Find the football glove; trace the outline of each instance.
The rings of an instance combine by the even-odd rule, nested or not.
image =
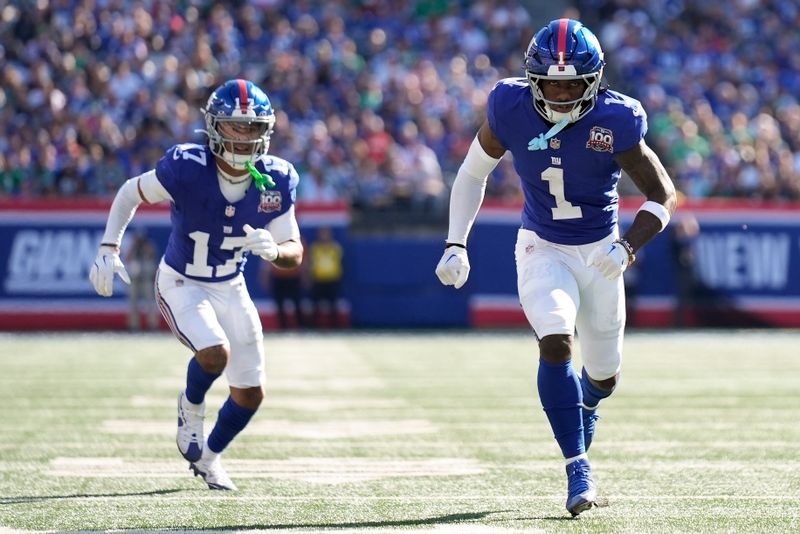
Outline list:
[[[629,253],[620,242],[614,242],[613,243],[601,245],[592,250],[587,259],[587,266],[593,266],[609,280],[614,280],[622,275],[631,262]]]
[[[120,258],[116,247],[105,245],[101,245],[95,260],[90,270],[89,278],[96,292],[101,296],[110,297],[113,293],[113,286],[114,276],[117,272],[120,277],[125,283],[130,284],[130,278]]]
[[[436,274],[443,285],[452,285],[457,289],[461,288],[465,283],[469,275],[470,266],[466,249],[462,247],[451,245],[445,249],[444,253],[436,268]]]
[[[279,254],[278,245],[274,240],[272,235],[268,230],[261,228],[255,229],[247,223],[243,227],[246,234],[246,240],[243,248],[261,257],[267,261],[272,262],[276,260]]]

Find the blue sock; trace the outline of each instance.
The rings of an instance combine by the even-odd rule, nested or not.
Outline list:
[[[229,396],[219,412],[216,424],[208,438],[208,448],[215,453],[221,453],[240,431],[245,428],[256,411],[240,406]]]
[[[601,400],[610,396],[613,392],[613,390],[603,390],[597,387],[590,381],[585,368],[583,368],[580,381],[582,390],[584,405],[590,408],[595,408]]]
[[[552,364],[540,358],[537,381],[540,399],[549,421],[555,437],[565,458],[571,458],[585,453],[581,405],[582,398],[580,382],[570,360],[561,364]]]
[[[209,373],[203,370],[196,358],[194,356],[189,363],[187,373],[186,398],[193,404],[200,404],[204,401],[205,395],[213,383],[222,373]]]

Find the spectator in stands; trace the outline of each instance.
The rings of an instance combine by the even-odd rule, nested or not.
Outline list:
[[[395,201],[400,207],[408,209],[418,213],[437,213],[444,210],[444,194],[445,188],[442,175],[442,171],[435,153],[431,148],[424,144],[420,138],[416,124],[410,121],[402,125],[398,138],[398,142],[394,144],[390,152],[390,156],[393,179],[392,185]]]
[[[143,315],[146,319],[146,325],[149,330],[157,330],[159,323],[159,312],[155,304],[154,289],[155,275],[159,258],[152,240],[148,238],[146,231],[143,229],[139,229],[133,233],[133,238],[125,256],[125,263],[131,282],[128,291],[129,308],[128,319],[128,329],[135,332],[142,328],[141,321]]]
[[[305,260],[300,266],[292,269],[279,269],[266,262],[260,262],[259,269],[259,280],[263,288],[269,290],[276,307],[278,323],[278,327],[282,330],[302,328],[307,325],[305,311],[303,307],[303,299],[307,283]]]
[[[311,291],[314,309],[314,319],[316,327],[324,327],[329,325],[335,328],[340,326],[338,304],[343,273],[343,253],[341,245],[334,239],[332,231],[329,227],[323,226],[318,229],[316,240],[311,244],[309,253],[311,280]]]
[[[695,270],[695,247],[700,230],[700,226],[698,221],[691,211],[682,210],[673,222],[671,236],[673,266],[675,278],[677,304],[674,311],[673,324],[677,329],[697,324],[692,318],[696,312],[695,308],[697,285],[697,274]]]

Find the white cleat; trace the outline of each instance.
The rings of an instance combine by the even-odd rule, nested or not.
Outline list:
[[[215,490],[225,490],[232,491],[238,489],[222,466],[219,455],[214,455],[214,459],[210,460],[205,456],[197,461],[190,464],[190,468],[194,473],[195,476],[201,476],[205,481],[210,489]]]
[[[205,407],[204,403],[199,406],[199,409],[192,406],[185,397],[185,393],[181,392],[178,399],[178,417],[176,442],[179,450],[183,457],[190,462],[194,462],[200,460],[202,453],[204,440],[203,433],[203,424]]]

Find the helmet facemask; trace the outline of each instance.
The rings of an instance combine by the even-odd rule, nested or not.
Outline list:
[[[275,120],[274,115],[258,117],[247,117],[215,116],[211,113],[204,111],[209,141],[209,145],[213,153],[221,158],[235,169],[244,170],[248,162],[254,164],[257,160],[268,152],[272,132]]]
[[[526,73],[532,91],[535,108],[545,119],[552,123],[557,123],[567,118],[568,122],[575,122],[591,111],[595,104],[601,81],[603,68],[597,72],[588,74],[567,76],[561,75],[552,76],[534,74],[528,71]],[[586,88],[582,96],[574,100],[563,102],[545,99],[541,84],[551,80],[582,80],[586,84]],[[555,111],[551,106],[568,106],[572,104],[572,109],[568,112]]]

